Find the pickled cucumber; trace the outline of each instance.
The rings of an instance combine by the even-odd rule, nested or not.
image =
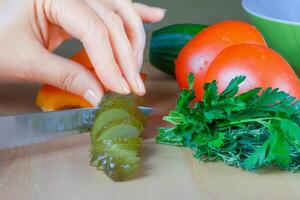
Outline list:
[[[133,118],[137,120],[141,123],[144,124],[145,120],[145,116],[143,112],[139,110],[136,106],[129,104],[131,103],[127,103],[126,104],[127,100],[123,102],[120,100],[114,100],[113,104],[101,105],[101,108],[97,114],[96,113],[94,124],[91,133],[92,141],[94,141],[97,134],[102,128],[110,123],[115,120],[119,120],[129,118]]]
[[[100,170],[103,170],[107,176],[116,181],[121,181],[131,176],[139,168],[139,162],[138,151],[140,146],[141,140],[139,136],[143,130],[146,118],[145,114],[137,107],[136,103],[126,96],[112,94],[108,94],[99,105],[102,108],[96,113],[93,127],[91,131],[91,137],[92,143],[90,151],[90,157],[91,159],[90,164]]]
[[[139,149],[141,141],[141,138],[137,137],[133,137],[129,138],[117,138],[109,140],[103,140],[97,141],[95,145],[91,148],[91,165],[96,167],[100,170],[104,170],[105,173],[114,177],[113,179],[117,178],[119,181],[121,177],[125,178],[131,175],[138,167],[138,163],[140,159],[138,155],[137,149]]]
[[[107,93],[103,99],[102,103],[105,104],[109,104],[116,100],[127,101],[127,103],[131,104],[136,106],[144,104],[144,100],[143,97],[140,97],[132,94],[126,95],[120,95],[115,93],[109,92],[111,93]],[[109,101],[106,101],[106,99],[109,99]]]
[[[115,138],[125,137],[135,137],[139,136],[143,129],[144,128],[140,121],[135,119],[136,118],[128,117],[130,118],[117,119],[112,121],[106,125],[96,134],[95,139],[94,141],[103,140],[107,140]]]

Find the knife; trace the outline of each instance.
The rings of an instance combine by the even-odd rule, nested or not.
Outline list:
[[[4,116],[0,116],[0,150],[3,149],[16,147],[26,145],[52,140],[66,136],[88,132],[93,124],[94,115],[98,108],[84,108],[80,109],[75,109],[59,111],[42,112]],[[147,107],[139,107],[143,112],[147,114],[151,113],[154,109]]]

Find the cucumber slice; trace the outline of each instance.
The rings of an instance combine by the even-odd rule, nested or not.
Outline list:
[[[139,166],[138,163],[140,159],[137,155],[137,151],[124,149],[116,148],[110,150],[107,158],[109,158],[109,162],[105,162],[103,166],[103,170],[107,176],[111,178],[116,181],[120,181],[125,179],[133,174],[137,170]]]
[[[103,127],[95,136],[95,141],[103,140],[107,140],[115,138],[124,137],[136,137],[140,135],[140,134],[143,130],[143,125],[140,121],[135,119],[136,118],[128,117],[130,118],[118,119],[112,121],[108,124]]]
[[[122,119],[131,117],[136,119],[138,120],[143,124],[145,123],[146,119],[146,117],[144,113],[131,101],[125,96],[117,95],[119,94],[110,93],[105,96],[103,100],[100,104],[101,109],[96,113],[95,118],[94,124],[92,129],[91,134],[92,141],[95,141],[96,138],[95,138],[97,134],[102,128],[113,120]]]
[[[91,165],[96,167],[100,170],[104,171],[106,175],[116,181],[124,180],[126,178],[132,175],[138,168],[138,164],[140,159],[138,156],[138,151],[141,141],[140,137],[134,137],[130,138],[115,138],[111,140],[101,140],[96,142],[96,144],[92,145],[91,154],[90,153],[91,159]]]
[[[132,117],[138,120],[143,124],[145,121],[145,116],[143,112],[139,110],[136,106],[134,106],[122,103],[119,101],[111,105],[107,106],[103,106],[96,115],[95,117],[95,121],[91,132],[92,141],[95,141],[97,133],[106,125],[113,121],[114,120],[123,119]]]

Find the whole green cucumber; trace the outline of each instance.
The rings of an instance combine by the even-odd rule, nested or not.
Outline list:
[[[160,70],[171,75],[175,75],[175,59],[177,58],[178,54],[185,44],[189,41],[198,33],[207,27],[207,25],[191,24],[175,24],[168,26],[164,27],[153,32],[151,37],[150,46],[149,57],[151,65]]]

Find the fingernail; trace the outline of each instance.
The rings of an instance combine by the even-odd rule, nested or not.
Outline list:
[[[160,10],[164,12],[168,11],[164,8],[158,7],[153,6],[152,8],[154,8],[158,10]]]
[[[97,107],[101,99],[102,98],[98,97],[94,91],[90,89],[88,89],[84,95],[84,98],[90,103],[94,106]]]
[[[144,94],[145,92],[145,87],[143,82],[140,76],[141,75],[138,75],[136,81],[138,89],[140,93],[140,94]]]
[[[119,80],[119,82],[125,94],[129,94],[130,93],[130,89],[126,81],[121,77]]]
[[[137,57],[138,61],[138,66],[140,69],[143,63],[143,53],[141,52],[138,53],[138,59]]]
[[[159,14],[162,18],[164,16],[167,11],[166,9],[160,8],[159,9]]]

